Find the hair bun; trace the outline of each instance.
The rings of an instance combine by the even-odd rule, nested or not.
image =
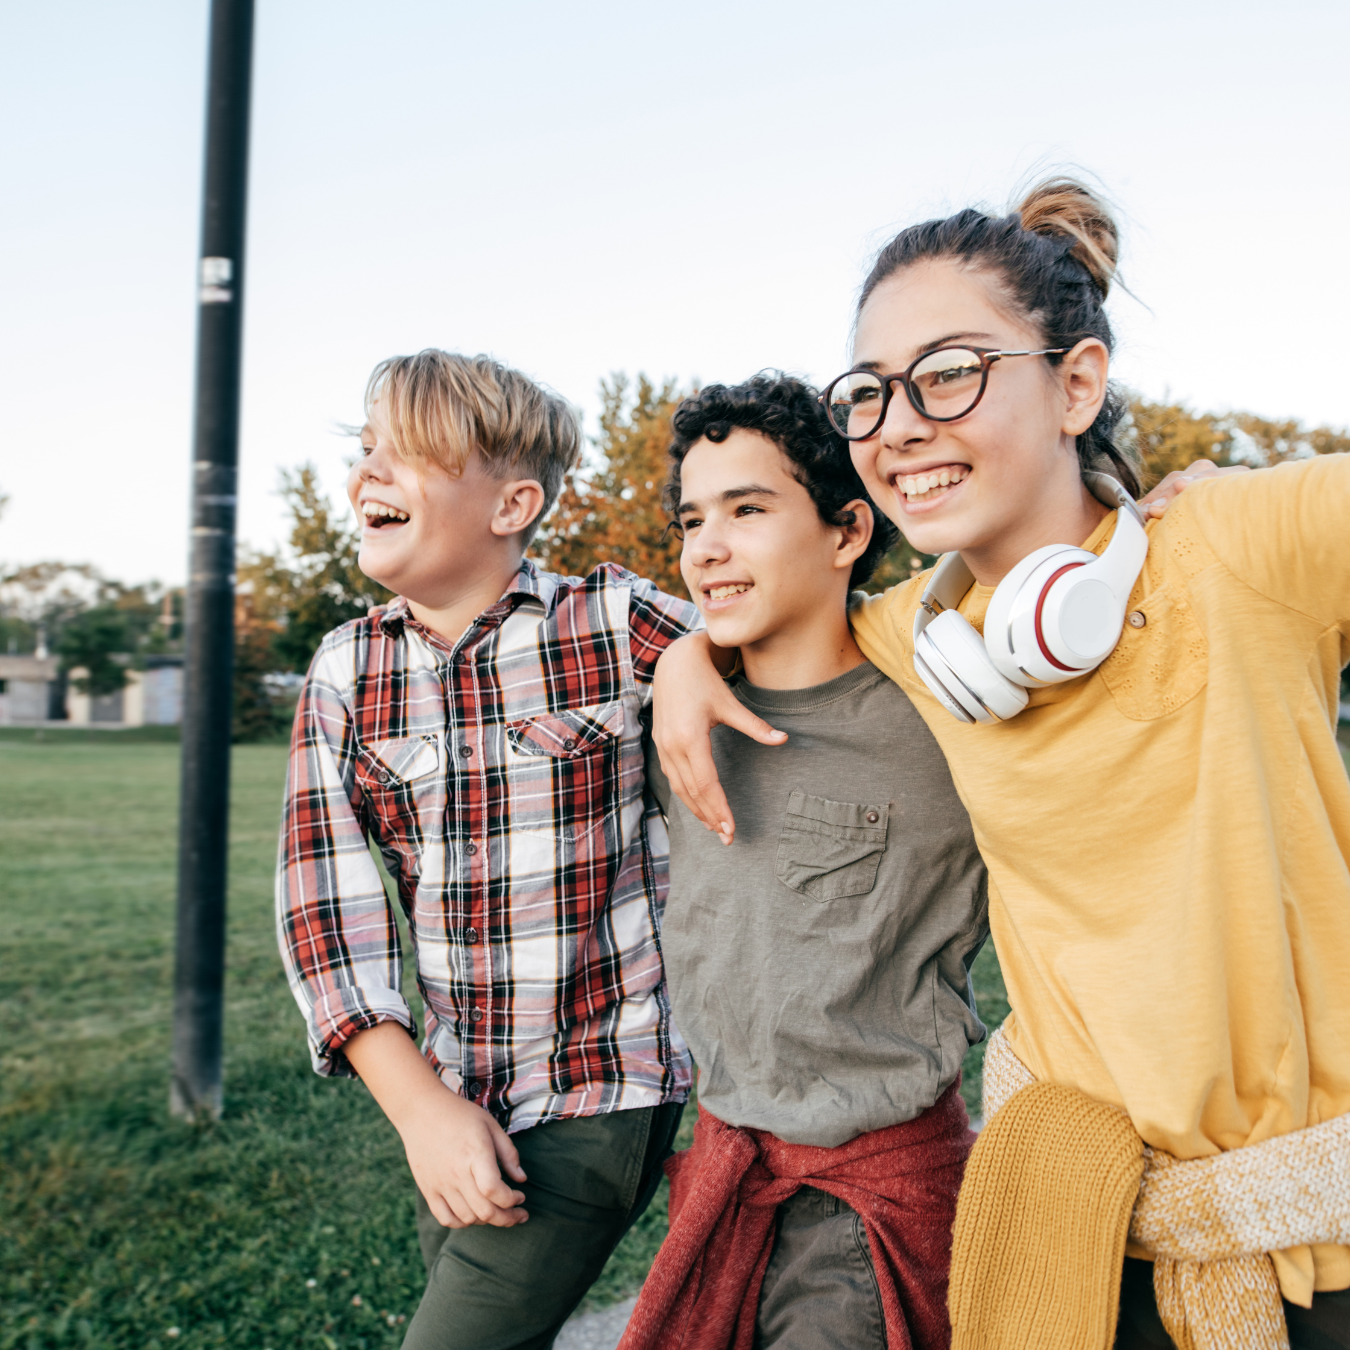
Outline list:
[[[1115,275],[1119,251],[1118,230],[1110,209],[1100,197],[1082,183],[1070,177],[1061,176],[1047,179],[1032,187],[1017,209],[1023,229],[1042,235],[1067,237],[1075,241],[1069,253],[1083,265],[1104,299]]]

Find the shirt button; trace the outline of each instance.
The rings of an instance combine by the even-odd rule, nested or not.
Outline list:
[[[466,759],[472,756],[473,752],[472,747],[465,745],[459,748],[459,756]]]
[[[390,775],[386,772],[380,771],[376,773],[376,780],[381,784],[388,784],[390,780]]]
[[[1130,613],[1128,617],[1128,621],[1131,626],[1138,629],[1144,627],[1147,622],[1147,618],[1143,611],[1136,610]]]
[[[482,1009],[476,1007],[470,1010],[470,1019],[474,1024],[479,1023],[483,1020],[485,1015]]]
[[[866,814],[866,819],[869,823],[876,824],[879,820],[879,813],[875,810],[869,810]]]
[[[477,850],[477,845],[473,840],[469,840],[465,846],[465,853],[471,856],[476,854]]]
[[[480,1081],[474,1080],[469,1085],[469,1095],[473,1097],[479,1096],[483,1090],[483,1086]]]
[[[466,653],[460,651],[455,654],[453,658],[454,664],[462,666],[466,663],[467,659]]]
[[[464,930],[464,941],[470,945],[474,945],[478,943],[480,939],[479,931],[475,927],[470,927]]]
[[[568,737],[563,742],[563,748],[569,751],[574,750],[577,744],[576,738]]]

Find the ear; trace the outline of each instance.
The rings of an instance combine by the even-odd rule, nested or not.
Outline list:
[[[500,487],[497,507],[490,525],[493,534],[503,537],[510,537],[521,533],[529,527],[542,511],[545,499],[543,487],[536,479],[505,481]]]
[[[871,506],[861,498],[848,502],[844,509],[853,513],[853,524],[834,527],[838,533],[839,539],[832,565],[833,569],[852,569],[853,564],[865,551],[872,537],[874,522]]]
[[[1071,436],[1081,435],[1092,425],[1106,397],[1109,366],[1109,351],[1099,339],[1087,338],[1080,342],[1066,354],[1056,371],[1067,399],[1061,426],[1062,433]]]

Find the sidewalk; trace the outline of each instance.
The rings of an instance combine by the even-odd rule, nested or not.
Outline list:
[[[579,1314],[568,1320],[554,1343],[554,1350],[615,1350],[637,1299],[633,1297],[598,1312]]]

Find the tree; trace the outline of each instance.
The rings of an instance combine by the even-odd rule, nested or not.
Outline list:
[[[684,395],[671,380],[658,386],[641,373],[630,398],[628,376],[616,373],[600,386],[602,406],[599,435],[593,439],[594,456],[565,485],[557,504],[537,536],[532,549],[546,569],[572,575],[584,575],[601,562],[616,562],[677,596],[686,594],[679,570],[679,542],[665,534],[669,519],[660,501],[667,474],[671,416]]]
[[[64,625],[56,646],[66,669],[83,668],[85,674],[71,682],[79,692],[92,696],[112,694],[123,688],[128,680],[126,659],[133,642],[126,614],[109,603],[80,612]]]
[[[1296,419],[1274,420],[1239,412],[1221,414],[1196,412],[1180,402],[1153,402],[1135,394],[1130,399],[1124,435],[1132,439],[1143,460],[1145,488],[1151,487],[1169,472],[1180,470],[1196,460],[1207,459],[1219,465],[1247,464],[1253,467],[1267,467],[1286,460],[1317,454],[1350,451],[1350,433],[1325,426],[1308,428]]]
[[[268,632],[274,670],[304,671],[326,632],[366,613],[372,606],[387,602],[393,595],[360,571],[358,560],[360,537],[357,524],[343,525],[319,485],[317,470],[308,463],[293,471],[281,471],[281,492],[293,517],[288,551],[246,554],[238,570],[239,590],[246,600],[242,613],[246,614],[247,638],[257,646],[257,632]]]
[[[0,623],[7,646],[12,642],[16,650],[34,650],[42,636],[61,657],[64,670],[84,666],[86,674],[74,682],[79,691],[96,695],[112,693],[126,686],[128,670],[138,666],[146,654],[167,649],[169,634],[162,628],[161,613],[167,594],[156,582],[132,587],[106,577],[88,564],[72,565],[53,561],[27,565],[0,576]]]

